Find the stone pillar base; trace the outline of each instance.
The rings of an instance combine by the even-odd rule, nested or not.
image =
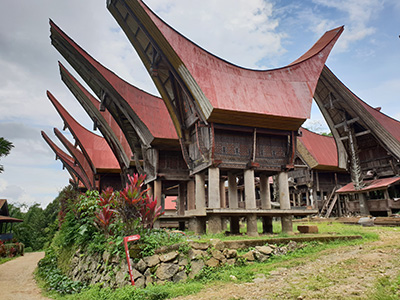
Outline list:
[[[293,233],[293,229],[292,216],[283,216],[282,218],[281,216],[282,233],[286,233],[290,234]]]
[[[206,233],[206,222],[205,218],[199,217],[196,217],[189,219],[188,226],[189,231],[193,231],[195,234],[199,234],[201,235]]]
[[[161,221],[160,220],[156,220],[154,223],[153,228],[156,229],[160,229],[161,227]]]
[[[250,236],[258,236],[257,221],[257,216],[255,215],[248,215],[247,218],[247,235]]]
[[[233,234],[239,234],[240,232],[240,222],[239,224],[240,218],[238,217],[231,217],[230,220],[230,233]]]
[[[263,233],[267,233],[272,234],[273,232],[273,218],[271,217],[262,217],[263,231]]]
[[[220,216],[214,215],[209,215],[208,218],[208,233],[213,234],[219,233],[222,232],[222,220]]]

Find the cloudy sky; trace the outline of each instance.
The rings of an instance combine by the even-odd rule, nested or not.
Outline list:
[[[72,71],[70,67],[50,44],[48,22],[50,18],[96,59],[131,83],[152,93],[157,94],[155,87],[143,67],[134,50],[106,8],[106,0],[34,0],[3,1],[0,12],[0,136],[12,141],[15,146],[10,155],[0,160],[6,171],[0,175],[0,198],[6,198],[12,203],[40,204],[45,207],[68,182],[69,175],[41,137],[39,131],[43,130],[55,140],[53,128],[63,129],[62,121],[46,97],[46,90],[51,91],[79,122],[91,130],[93,124],[60,79],[57,63],[58,59]],[[152,9],[176,29],[204,48],[229,61],[245,67],[261,69],[283,66],[293,61],[303,54],[325,31],[345,24],[345,31],[334,48],[327,62],[332,71],[357,95],[374,107],[381,106],[383,112],[400,120],[400,38],[400,2],[396,0],[309,0],[305,1],[269,0],[144,0]],[[328,131],[314,106],[308,126],[318,131]]]

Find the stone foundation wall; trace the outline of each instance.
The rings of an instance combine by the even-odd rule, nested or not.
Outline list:
[[[210,243],[189,242],[189,249],[182,253],[177,250],[170,250],[178,247],[167,247],[163,249],[156,254],[148,257],[144,257],[135,262],[131,259],[133,270],[135,285],[139,287],[144,287],[149,284],[154,283],[160,283],[168,281],[178,282],[187,280],[189,278],[193,279],[206,267],[219,267],[219,266],[240,264],[257,261],[264,262],[272,255],[281,255],[303,246],[295,242],[290,242],[286,246],[280,247],[270,244],[265,244],[261,246],[256,246],[250,250],[240,255],[236,249],[226,248],[225,243],[215,240]],[[78,250],[74,255],[71,261],[71,268],[68,275],[74,280],[86,282],[90,284],[102,283],[106,287],[119,287],[130,284],[127,261],[125,257],[111,256],[109,252],[104,252],[103,255],[85,255]]]

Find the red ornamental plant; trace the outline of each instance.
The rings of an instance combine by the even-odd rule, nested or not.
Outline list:
[[[147,195],[148,189],[143,189],[144,181],[146,177],[145,175],[134,174],[133,176],[128,175],[128,182],[123,190],[119,194],[116,207],[123,222],[128,235],[134,232],[137,225],[141,223],[144,228],[152,228],[156,219],[161,215],[161,208],[156,208],[157,202]]]
[[[112,223],[114,219],[114,214],[115,210],[111,208],[115,203],[115,193],[114,193],[112,188],[108,187],[102,194],[99,198],[98,203],[99,204],[101,208],[100,212],[95,212],[96,218],[96,224],[101,228],[102,228],[106,235],[110,235],[111,233],[110,227],[109,227]]]
[[[149,229],[153,228],[155,222],[160,216],[164,214],[164,210],[163,212],[161,206],[157,207],[157,201],[148,195],[146,194],[142,201],[141,212],[142,223],[144,228],[148,228]]]

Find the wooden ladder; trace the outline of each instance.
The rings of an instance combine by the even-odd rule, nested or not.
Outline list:
[[[337,191],[338,187],[339,186],[335,186],[334,188],[327,199],[325,200],[322,208],[319,214],[320,217],[324,217],[327,218],[329,217],[338,198],[338,196],[335,192]]]

